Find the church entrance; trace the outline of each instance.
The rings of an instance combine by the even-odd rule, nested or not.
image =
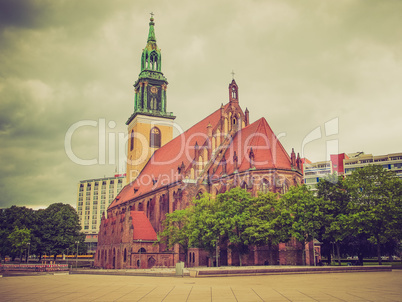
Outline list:
[[[155,265],[156,261],[154,257],[152,255],[148,260],[148,268],[151,268]]]

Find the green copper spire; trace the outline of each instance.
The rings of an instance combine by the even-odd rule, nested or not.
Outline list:
[[[175,117],[172,112],[167,112],[167,87],[168,83],[166,77],[163,75],[161,67],[162,60],[161,55],[161,51],[157,46],[154,28],[155,23],[154,22],[153,13],[151,13],[147,43],[142,52],[141,59],[141,71],[137,80],[134,84],[135,95],[134,100],[134,111],[126,123],[128,125],[138,114],[156,117],[161,117],[170,119],[174,119]]]
[[[149,29],[148,39],[147,42],[156,42],[156,40],[154,28],[155,23],[152,21],[154,21],[153,14],[152,12],[151,15],[149,26],[150,26]]]
[[[141,71],[148,70],[156,71],[161,72],[161,53],[159,48],[157,47],[155,34],[154,27],[155,23],[154,22],[153,13],[151,13],[151,16],[149,24],[149,31],[147,43],[143,52],[141,60]]]

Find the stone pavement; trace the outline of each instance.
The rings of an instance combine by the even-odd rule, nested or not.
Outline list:
[[[59,273],[52,275],[21,276],[7,277],[0,278],[0,301],[165,301],[402,301],[402,270],[394,270],[390,272],[375,272],[335,273],[251,276],[241,277],[217,277],[209,278],[169,277],[102,275],[91,275]]]

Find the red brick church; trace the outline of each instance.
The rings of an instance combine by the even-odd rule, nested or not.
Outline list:
[[[255,194],[269,191],[283,193],[291,186],[302,183],[301,160],[293,151],[289,156],[264,118],[251,123],[248,110],[243,111],[239,103],[239,87],[233,79],[228,88],[228,101],[179,136],[172,138],[173,121],[175,117],[167,111],[167,81],[161,70],[161,53],[156,44],[153,18],[150,19],[148,41],[141,58],[141,72],[135,84],[134,112],[127,121],[129,135],[127,173],[129,181],[109,207],[101,222],[95,259],[95,266],[106,268],[150,268],[154,266],[173,266],[178,262],[187,259],[179,247],[169,250],[162,244],[157,243],[157,233],[161,230],[166,214],[189,206],[193,198],[208,191],[213,196],[239,186]],[[293,265],[303,263],[301,243],[291,241],[277,247],[274,253],[275,262],[270,264]],[[247,265],[259,265],[268,264],[269,257],[267,249],[260,247],[250,248],[250,255],[245,255],[243,263]],[[208,258],[208,254],[198,249],[193,248],[188,251],[188,266],[213,265],[213,260]],[[238,259],[225,245],[219,248],[220,265],[238,265]],[[307,263],[312,263],[312,243],[307,250]]]

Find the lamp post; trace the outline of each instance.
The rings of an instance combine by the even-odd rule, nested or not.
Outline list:
[[[77,246],[76,262],[76,268],[77,270],[78,258],[78,247],[79,241],[75,241],[75,242]]]
[[[28,261],[29,257],[30,249],[30,242],[27,243],[28,247],[28,252],[26,262],[27,264],[29,260]]]
[[[140,244],[139,255],[139,267],[141,270],[141,255],[142,243],[142,239],[139,239]]]
[[[313,252],[314,262],[314,266],[317,266],[315,254],[315,250],[314,239],[313,237]]]

